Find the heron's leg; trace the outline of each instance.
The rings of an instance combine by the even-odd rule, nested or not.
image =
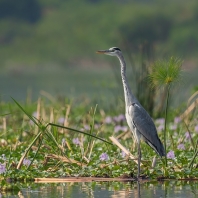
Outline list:
[[[140,173],[141,169],[140,171],[141,157],[141,153],[140,140],[138,143],[138,173],[137,178],[141,177],[140,176]]]
[[[138,193],[137,194],[138,196],[136,197],[140,198],[141,197],[140,192],[140,183],[138,179],[137,183],[137,187]]]

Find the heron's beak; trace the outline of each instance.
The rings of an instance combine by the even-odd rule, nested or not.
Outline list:
[[[101,54],[105,54],[111,52],[108,50],[99,50],[95,53]]]

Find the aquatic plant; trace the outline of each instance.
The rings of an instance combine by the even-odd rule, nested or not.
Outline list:
[[[2,115],[0,118],[0,128],[1,132],[0,143],[1,148],[0,155],[1,172],[0,179],[4,181],[9,178],[16,180],[24,181],[31,180],[37,177],[69,177],[73,176],[98,177],[132,177],[137,171],[136,160],[136,156],[128,155],[136,153],[136,146],[134,143],[129,130],[125,130],[124,126],[126,125],[125,120],[121,119],[117,122],[114,117],[121,117],[119,108],[112,112],[112,110],[106,111],[99,108],[97,110],[86,102],[72,107],[72,112],[64,116],[69,104],[63,106],[59,101],[51,104],[43,98],[36,103],[25,104],[16,102],[8,104],[4,103],[0,103],[0,107],[2,111]],[[171,112],[172,122],[167,124],[167,129],[171,138],[167,139],[167,150],[173,152],[166,155],[169,155],[167,168],[158,157],[155,159],[155,152],[148,148],[147,144],[142,144],[142,152],[144,156],[142,163],[142,172],[145,176],[156,180],[163,177],[179,179],[184,178],[198,178],[197,163],[197,158],[198,148],[197,143],[198,133],[194,130],[197,124],[196,119],[196,113],[192,118],[187,130],[183,125],[183,121],[175,118],[179,116],[175,112]],[[109,137],[115,134],[117,141],[127,149],[124,151],[110,142]],[[165,121],[164,118],[159,118],[154,121],[157,127],[164,126]],[[185,135],[186,131],[190,132],[194,144],[194,148],[191,143],[191,139],[186,139]],[[68,124],[58,122],[60,117],[64,117]],[[121,126],[120,130],[114,133],[115,126]],[[104,122],[107,117],[111,118],[111,122]],[[164,134],[159,131],[160,139]],[[176,125],[176,129],[172,130],[174,125]]]
[[[100,160],[102,161],[106,161],[110,158],[109,157],[107,153],[102,153],[100,156]]]
[[[167,139],[166,141],[167,135],[167,122],[168,110],[170,94],[170,90],[173,85],[180,80],[182,69],[181,71],[182,62],[181,60],[177,58],[171,57],[169,60],[157,61],[153,64],[151,73],[149,75],[150,82],[152,87],[165,89],[167,97],[166,98],[165,114],[164,133],[164,144],[165,152],[167,152]],[[167,158],[165,154],[165,164],[167,167]]]
[[[172,150],[167,153],[167,158],[170,159],[175,159],[175,157],[174,150],[173,152]]]

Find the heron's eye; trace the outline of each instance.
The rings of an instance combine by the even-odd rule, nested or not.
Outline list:
[[[114,50],[121,51],[120,49],[116,47],[115,49],[114,47]]]
[[[115,47],[108,49],[112,52],[121,51],[119,48]]]

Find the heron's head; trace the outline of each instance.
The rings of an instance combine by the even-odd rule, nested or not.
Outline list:
[[[100,50],[95,53],[110,55],[111,56],[119,56],[121,54],[121,50],[117,47],[112,47],[107,50]]]

